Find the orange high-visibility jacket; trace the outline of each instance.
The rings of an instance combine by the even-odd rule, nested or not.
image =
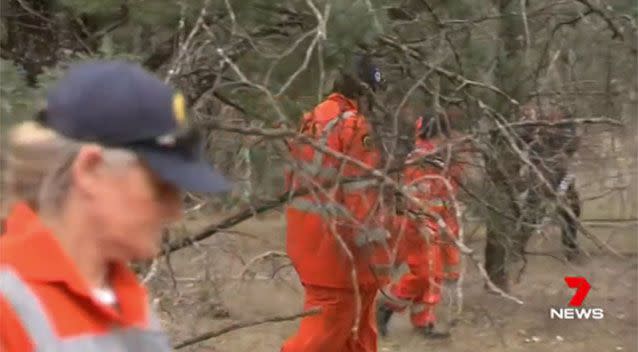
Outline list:
[[[447,166],[447,172],[443,172],[440,168],[422,163],[406,167],[403,173],[403,182],[407,187],[407,191],[417,198],[423,201],[427,212],[435,213],[439,215],[452,235],[457,235],[459,227],[452,205],[451,198],[459,190],[457,181],[462,170],[461,166],[455,164]],[[397,239],[399,261],[415,265],[421,261],[430,242],[449,242],[441,238],[440,227],[435,219],[428,217],[422,217],[418,220],[410,216],[396,216],[393,221],[392,230],[393,234]],[[437,147],[428,140],[418,140],[415,149],[408,158],[408,162],[420,159]],[[417,214],[423,210],[408,201],[407,208]],[[435,177],[442,176],[450,182],[451,190],[447,188],[443,180]],[[425,224],[425,230],[419,227]]]
[[[288,189],[295,190],[310,186],[315,192],[295,197],[287,207],[287,251],[303,284],[339,288],[353,288],[351,262],[338,238],[342,239],[354,257],[358,286],[376,286],[384,284],[389,272],[387,244],[389,233],[381,224],[377,213],[378,187],[375,181],[365,180],[341,184],[337,187],[327,187],[328,194],[322,194],[317,186],[341,177],[353,177],[364,175],[365,171],[350,163],[343,164],[339,159],[303,143],[290,143],[291,154],[297,165],[287,173]],[[363,116],[359,114],[355,103],[339,94],[332,94],[310,113],[304,116],[301,131],[329,149],[345,154],[373,168],[379,164],[380,153],[371,143],[371,127]]]
[[[457,181],[461,177],[462,167],[459,163],[453,163],[450,165],[441,165],[443,169],[435,166],[417,165],[406,168],[404,175],[404,182],[417,198],[424,200],[427,206],[427,210],[438,214],[443,220],[446,226],[452,235],[457,235],[459,227],[458,222],[453,205],[452,198],[457,194],[459,186]],[[434,150],[437,146],[426,140],[418,140],[416,144],[416,149],[410,156],[409,160],[415,160]],[[435,240],[442,239],[436,235],[441,230],[435,220],[428,219],[427,226],[431,228],[435,234]],[[447,186],[444,179],[448,181]]]
[[[96,300],[75,266],[59,245],[54,235],[39,222],[37,215],[21,204],[9,215],[8,230],[0,239],[0,352],[61,351],[69,352],[136,351],[172,351],[167,338],[160,330],[159,321],[153,317],[146,290],[140,285],[134,273],[123,263],[114,264],[111,273],[111,282],[117,298],[117,308],[104,305]]]
[[[405,209],[406,213],[402,215],[393,216],[392,227],[393,238],[396,238],[397,252],[397,262],[404,262],[411,266],[415,267],[419,265],[424,257],[428,247],[429,241],[433,240],[433,232],[436,231],[436,223],[434,219],[419,217],[418,219],[413,215],[422,211],[419,207],[406,199]],[[432,211],[430,201],[431,198],[430,189],[431,180],[422,177],[429,174],[425,168],[421,165],[412,165],[406,167],[403,172],[402,183],[407,186],[406,191],[416,198],[422,201],[427,211]],[[426,152],[435,148],[425,141],[417,142],[420,149],[416,149],[408,157],[408,162],[421,155],[421,152]],[[408,215],[410,210],[413,216]]]

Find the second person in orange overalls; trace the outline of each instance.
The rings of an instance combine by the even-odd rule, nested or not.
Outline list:
[[[377,316],[379,329],[384,336],[387,332],[387,325],[393,313],[402,311],[409,307],[412,325],[427,337],[448,337],[447,333],[438,332],[434,328],[436,322],[435,307],[441,300],[441,287],[445,280],[455,281],[459,279],[458,267],[460,260],[460,254],[457,247],[444,231],[455,237],[458,236],[459,226],[451,198],[456,194],[462,170],[461,164],[454,162],[448,163],[441,157],[435,157],[433,166],[427,162],[409,166],[404,170],[403,182],[414,196],[424,201],[427,211],[438,215],[443,222],[443,226],[434,218],[429,217],[413,204],[407,204],[405,211],[394,219],[393,230],[401,239],[398,244],[398,261],[408,264],[409,270],[398,281],[390,286],[385,298],[380,300]],[[447,116],[429,111],[418,120],[416,128],[417,134],[415,149],[408,158],[408,163],[420,159],[442,145],[451,135]],[[443,178],[447,180],[452,188],[448,188]]]

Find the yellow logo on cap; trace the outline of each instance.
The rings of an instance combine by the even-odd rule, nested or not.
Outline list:
[[[180,127],[186,125],[186,105],[184,96],[180,93],[176,93],[173,97],[172,107],[174,116],[177,122]]]

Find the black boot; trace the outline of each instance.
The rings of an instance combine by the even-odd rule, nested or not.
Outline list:
[[[377,308],[377,327],[380,335],[384,337],[387,336],[388,330],[388,324],[394,312],[383,304],[379,304]]]

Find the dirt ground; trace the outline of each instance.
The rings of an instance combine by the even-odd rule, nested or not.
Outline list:
[[[638,351],[638,306],[636,301],[638,289],[638,259],[635,254],[638,245],[635,225],[612,229],[599,224],[590,228],[596,235],[630,256],[621,260],[597,251],[574,267],[549,256],[532,256],[520,283],[513,286],[512,294],[525,302],[521,305],[488,293],[483,288],[483,282],[471,263],[466,263],[466,271],[462,285],[463,308],[449,340],[427,341],[414,333],[405,314],[392,317],[390,337],[379,340],[379,352],[438,351]],[[151,283],[163,322],[176,343],[193,336],[237,322],[297,312],[301,309],[302,291],[293,270],[288,266],[285,258],[276,257],[284,245],[284,223],[280,216],[272,215],[264,219],[245,222],[232,231],[216,235],[194,248],[185,249],[170,256],[176,282],[171,280],[164,262]],[[296,320],[261,325],[235,331],[183,349],[189,351],[248,352],[277,352],[286,338],[294,333],[298,324]],[[604,308],[604,320],[551,320],[549,314],[550,307],[565,307],[574,291],[566,286],[562,278],[567,275],[584,275],[593,286],[584,306]],[[537,236],[527,249],[542,252],[553,251],[559,257],[559,243],[556,239]],[[483,241],[477,236],[469,245],[481,252]],[[244,270],[251,259],[268,251],[274,251],[266,258],[253,262]],[[195,230],[202,221],[189,221],[186,230]],[[587,249],[592,250],[591,241],[582,240]]]

